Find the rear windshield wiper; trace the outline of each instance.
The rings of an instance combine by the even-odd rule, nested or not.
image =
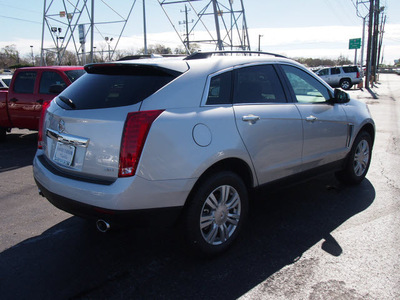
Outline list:
[[[72,100],[64,96],[59,96],[58,98],[64,103],[68,105],[70,108],[75,109],[76,109],[76,107]]]

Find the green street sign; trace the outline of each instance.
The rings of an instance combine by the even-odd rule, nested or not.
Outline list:
[[[360,49],[361,47],[361,38],[356,38],[358,39],[350,39],[349,42],[349,49]]]

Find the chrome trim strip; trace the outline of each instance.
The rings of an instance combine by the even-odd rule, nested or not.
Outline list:
[[[51,129],[47,129],[46,132],[46,136],[47,136],[57,141],[67,144],[80,147],[84,147],[87,148],[89,143],[89,139],[81,137],[71,135],[63,133],[60,133]]]
[[[350,123],[348,125],[348,133],[347,137],[346,146],[348,148],[350,148],[351,144],[352,137],[354,133],[354,124]]]

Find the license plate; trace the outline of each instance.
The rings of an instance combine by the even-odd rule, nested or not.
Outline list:
[[[63,165],[67,166],[71,166],[72,164],[75,152],[75,147],[70,145],[64,144],[60,142],[57,142],[53,160]]]

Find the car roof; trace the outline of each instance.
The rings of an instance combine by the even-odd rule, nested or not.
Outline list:
[[[116,64],[115,65],[125,64],[138,65],[148,65],[172,70],[181,72],[185,72],[189,69],[196,70],[207,70],[208,73],[213,73],[225,69],[239,65],[258,63],[289,62],[302,67],[302,65],[294,61],[280,55],[276,55],[268,53],[260,53],[260,55],[255,54],[253,55],[218,55],[214,56],[204,55],[200,55],[199,57],[191,58],[191,56],[185,57],[180,56],[178,57],[165,57],[143,58],[138,59],[117,61],[118,62],[104,63],[108,65]],[[251,52],[242,51],[238,53],[246,54]],[[93,64],[95,65],[102,65],[101,64]]]
[[[83,66],[39,66],[41,67],[37,66],[39,67],[27,67],[19,68],[19,70],[56,70],[65,71],[74,70],[83,69]]]

